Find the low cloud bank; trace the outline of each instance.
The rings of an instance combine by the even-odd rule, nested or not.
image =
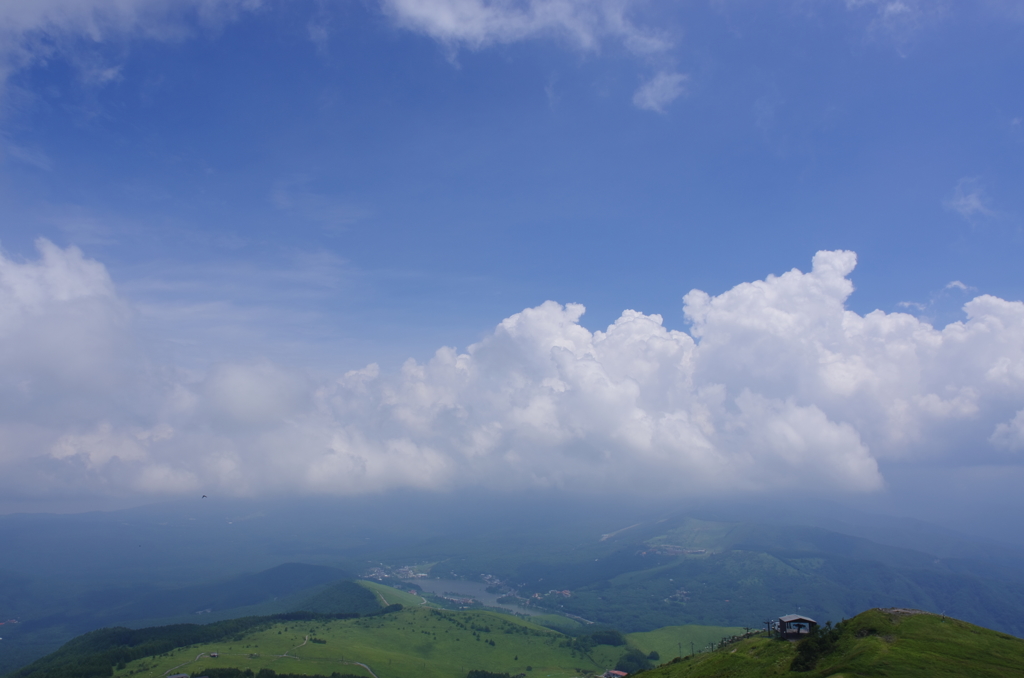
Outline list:
[[[667,330],[660,317],[627,310],[605,331],[591,332],[579,323],[584,307],[547,302],[504,319],[487,338],[462,352],[445,346],[426,365],[410,360],[394,375],[370,365],[325,383],[271,363],[215,365],[200,375],[157,363],[135,329],[134,316],[100,263],[41,239],[39,260],[22,262],[0,257],[0,488],[11,497],[172,495],[200,491],[242,496],[297,493],[356,494],[399,488],[559,488],[583,492],[634,488],[665,496],[783,491],[864,493],[884,487],[878,462],[972,465],[1015,462],[1024,443],[1024,304],[982,295],[965,304],[966,319],[938,330],[908,314],[877,311],[862,316],[845,308],[856,258],[852,252],[818,252],[809,273],[794,270],[712,296],[694,289],[683,298],[691,333]]]

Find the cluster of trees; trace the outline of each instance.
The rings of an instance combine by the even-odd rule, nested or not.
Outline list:
[[[585,635],[576,636],[562,643],[562,647],[567,647],[586,655],[592,649],[598,645],[605,645],[617,647],[626,645],[626,638],[622,633],[614,629],[600,629]]]
[[[192,673],[192,677],[205,676],[209,678],[364,678],[353,674],[343,674],[335,672],[328,676],[320,674],[314,675],[278,673],[270,669],[262,669],[254,673],[252,669],[222,668],[211,668]]]
[[[622,646],[626,644],[626,639],[622,633],[614,629],[605,629],[592,632],[587,638],[591,639],[594,645]]]
[[[653,664],[649,655],[645,655],[642,651],[632,648],[622,655],[615,667],[616,670],[623,671],[630,674],[636,673],[653,668]]]
[[[510,673],[499,673],[476,669],[469,671],[466,678],[511,678]]]
[[[803,672],[810,671],[814,669],[819,659],[833,652],[838,644],[843,634],[843,624],[839,623],[834,628],[830,621],[823,627],[817,626],[813,628],[806,638],[799,643],[796,656],[791,663],[790,671]]]

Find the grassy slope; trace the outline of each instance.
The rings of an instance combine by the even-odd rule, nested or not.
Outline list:
[[[364,580],[359,580],[357,583],[376,594],[383,607],[389,605],[400,604],[406,607],[415,607],[427,604],[421,596],[415,595],[399,589],[376,582]]]
[[[171,670],[193,673],[212,667],[225,666],[307,674],[367,673],[353,662],[366,663],[381,678],[453,678],[475,668],[517,674],[533,666],[532,677],[566,678],[577,675],[577,668],[589,671],[610,669],[627,648],[599,646],[590,653],[592,660],[561,646],[566,637],[548,629],[510,616],[484,611],[449,612],[420,607],[381,616],[325,622],[293,622],[277,624],[268,629],[247,635],[240,640],[190,646],[156,657],[137,660],[114,674],[120,678],[128,676],[160,676]],[[328,641],[324,644],[303,643],[307,635]],[[214,660],[205,655],[217,651],[221,656]],[[490,627],[490,632],[474,632],[474,628]]]
[[[723,638],[744,634],[744,628],[732,627],[702,626],[687,625],[665,627],[648,632],[631,633],[626,636],[629,644],[641,649],[646,655],[655,650],[660,656],[659,663],[664,663],[680,654],[680,648],[684,655],[690,652],[691,646],[698,650],[702,649],[712,642],[717,643]]]
[[[796,653],[796,643],[760,638],[750,639],[692,659],[661,667],[645,674],[643,678],[759,678],[765,676],[805,676],[809,678],[871,677],[904,678],[1006,678],[1024,675],[1024,640],[952,619],[929,614],[901,614],[875,609],[861,614],[847,622],[849,632],[844,635],[835,652],[821,659],[813,670],[805,673],[790,673],[789,668]]]

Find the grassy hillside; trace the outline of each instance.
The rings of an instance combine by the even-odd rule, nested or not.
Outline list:
[[[598,645],[585,654],[572,649],[567,636],[514,617],[483,611],[453,612],[420,607],[389,614],[345,620],[323,620],[315,622],[282,622],[229,640],[191,645],[154,657],[137,660],[116,671],[114,676],[160,676],[169,671],[200,675],[209,668],[233,667],[255,671],[266,667],[277,672],[304,674],[358,673],[371,676],[360,664],[365,664],[380,678],[456,678],[472,669],[557,678],[577,676],[580,671],[590,672],[612,668],[627,648]]]
[[[415,607],[427,604],[424,598],[418,595],[412,594],[377,582],[362,580],[357,583],[374,594],[383,607],[396,604],[400,604],[406,607]]]
[[[689,654],[692,648],[696,651],[700,651],[711,643],[718,643],[724,638],[741,635],[746,629],[735,627],[685,625],[664,627],[653,631],[632,633],[625,635],[630,645],[640,649],[645,655],[653,651],[661,657],[657,663],[664,663],[677,656]]]
[[[1024,675],[1024,640],[950,618],[910,610],[874,609],[863,613],[839,625],[835,632],[814,644],[802,643],[759,637],[724,646],[716,651],[666,665],[643,674],[644,678],[757,678],[771,676],[805,676],[809,678],[843,677],[878,678],[1007,678]],[[807,670],[793,671],[795,659],[798,667]]]
[[[252,629],[246,633],[212,642],[198,643],[128,663],[114,673],[118,677],[151,676],[155,678],[169,672],[186,672],[199,676],[215,668],[262,669],[305,675],[344,673],[389,678],[460,678],[473,669],[548,678],[567,678],[601,672],[614,667],[624,654],[639,649],[645,656],[655,649],[666,661],[681,643],[700,645],[733,633],[735,629],[684,627],[626,638],[611,632],[626,644],[612,645],[580,641],[522,619],[487,611],[446,611],[421,606],[392,613],[354,619],[279,622]]]

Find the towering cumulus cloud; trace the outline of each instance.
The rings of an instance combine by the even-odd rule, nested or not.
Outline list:
[[[591,492],[634,483],[664,494],[740,493],[811,487],[830,492],[871,492],[884,486],[879,462],[981,464],[1015,457],[1024,444],[1024,304],[981,295],[965,305],[966,319],[938,330],[912,316],[878,311],[862,316],[845,308],[856,258],[852,252],[818,252],[809,273],[796,270],[736,287],[716,297],[694,290],[683,298],[691,333],[665,329],[660,317],[627,310],[605,331],[591,332],[580,324],[583,306],[548,302],[506,318],[489,336],[464,352],[442,347],[426,365],[410,360],[394,375],[373,366],[349,372],[331,383],[315,383],[286,367],[271,364],[221,365],[185,380],[171,366],[154,367],[133,332],[131,308],[119,299],[102,265],[41,240],[41,259],[25,263],[0,259],[0,350],[3,446],[0,452],[0,484],[41,494],[90,487],[103,494],[177,493],[202,487],[233,494],[308,492],[350,494],[405,487],[436,489],[552,487]]]

